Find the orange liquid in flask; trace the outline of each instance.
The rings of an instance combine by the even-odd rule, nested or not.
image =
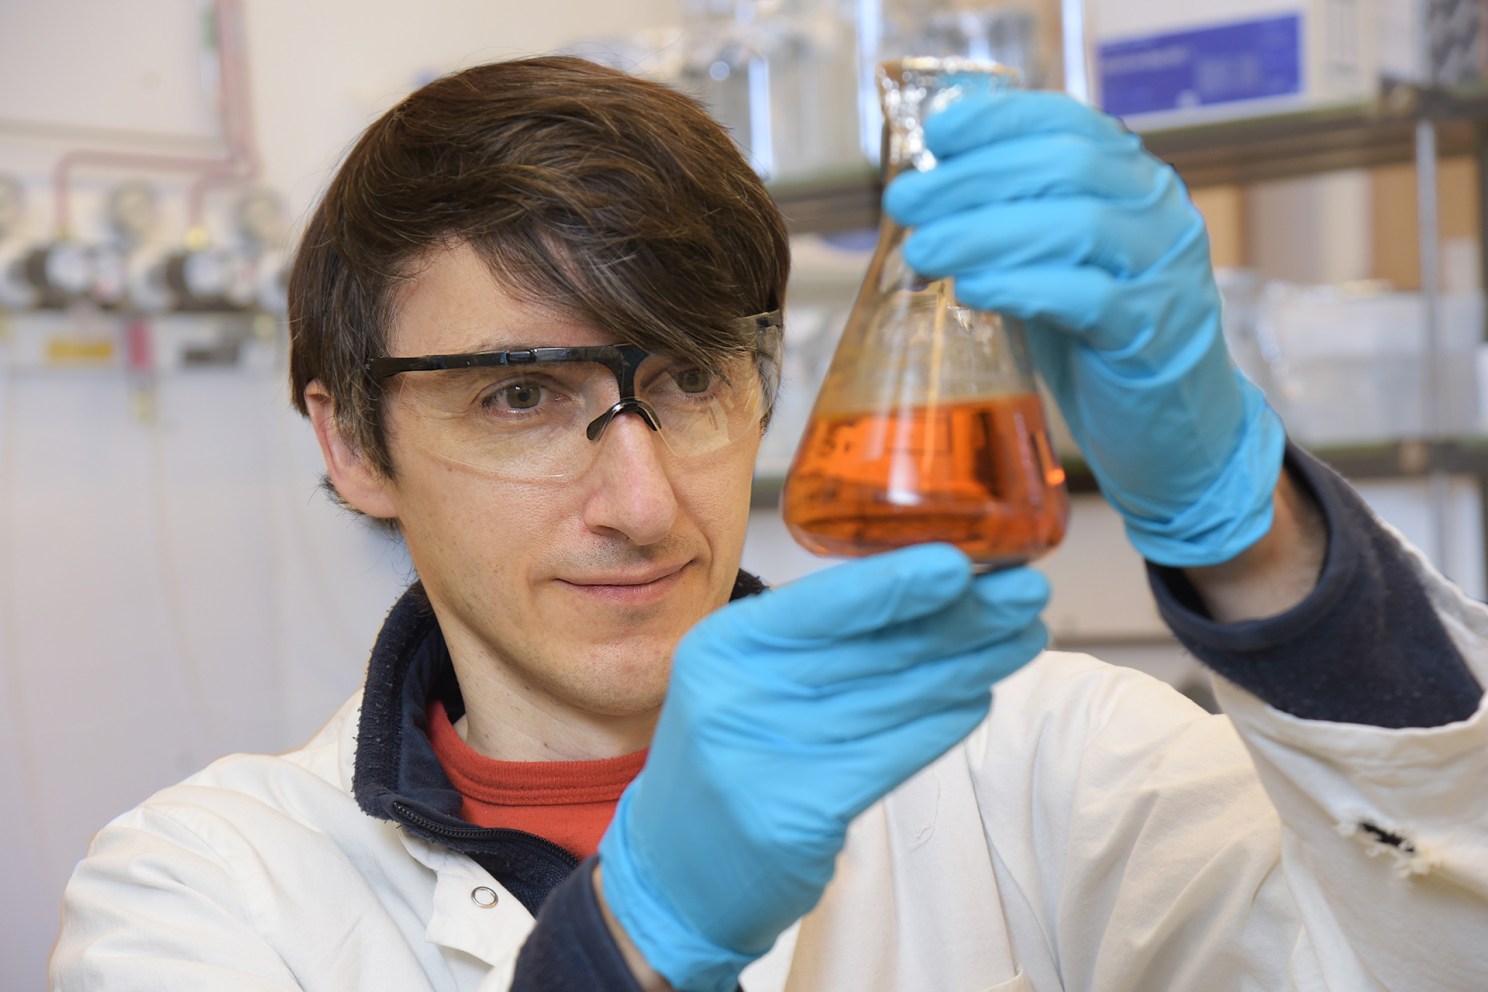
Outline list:
[[[1023,393],[933,406],[814,419],[799,449],[783,494],[783,518],[796,540],[817,554],[860,556],[918,543],[941,541],[956,545],[978,564],[990,568],[1017,565],[1047,553],[1063,539],[1069,513],[1062,466],[1052,452],[1040,401],[1036,393]]]

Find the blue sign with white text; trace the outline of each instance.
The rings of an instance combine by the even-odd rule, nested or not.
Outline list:
[[[1296,14],[1101,44],[1098,49],[1097,62],[1104,111],[1120,116],[1298,94],[1302,85],[1302,28],[1300,15]]]

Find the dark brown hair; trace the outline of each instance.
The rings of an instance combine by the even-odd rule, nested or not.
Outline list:
[[[789,265],[788,239],[781,216],[759,179],[722,128],[693,99],[661,85],[577,58],[543,57],[480,65],[438,79],[414,92],[368,128],[349,153],[307,224],[288,279],[291,395],[303,414],[305,386],[318,379],[335,401],[337,426],[349,444],[386,476],[394,474],[381,412],[382,390],[364,369],[368,360],[384,355],[400,286],[435,249],[466,243],[476,249],[509,292],[605,328],[623,341],[710,365],[751,345],[730,321],[782,306]]]

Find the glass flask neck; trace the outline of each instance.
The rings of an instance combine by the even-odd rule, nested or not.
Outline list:
[[[885,183],[908,169],[925,170],[935,164],[934,154],[925,146],[924,123],[929,117],[963,96],[1015,89],[1019,86],[1017,71],[998,63],[957,57],[908,57],[881,63],[877,71],[884,120],[881,164]]]

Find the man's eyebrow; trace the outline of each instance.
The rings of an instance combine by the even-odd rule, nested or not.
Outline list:
[[[486,340],[478,343],[468,349],[462,349],[461,354],[481,354],[528,350],[542,345],[523,341],[497,340]]]
[[[445,354],[482,354],[529,350],[535,348],[558,347],[579,347],[578,345],[566,344],[553,340],[553,336],[563,337],[562,332],[552,336],[544,333],[550,329],[541,326],[528,329],[519,329],[511,332],[489,331],[485,332],[485,336],[458,350],[441,352]]]
[[[526,338],[496,337],[488,337],[456,350],[442,351],[441,354],[485,354],[529,350],[535,348],[553,346],[548,342]]]

